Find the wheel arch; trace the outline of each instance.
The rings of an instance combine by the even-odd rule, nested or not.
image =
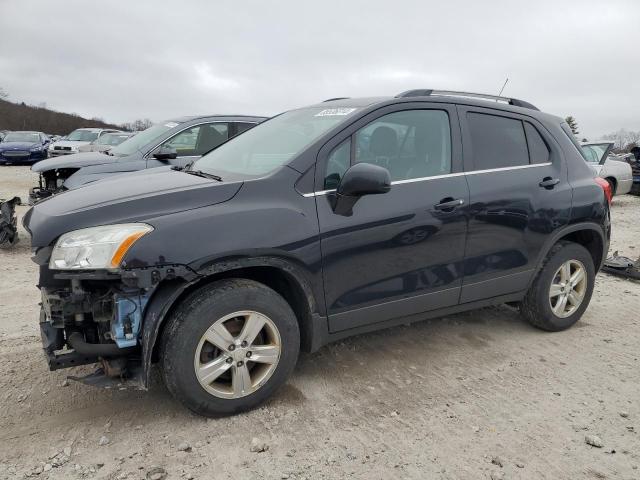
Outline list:
[[[218,262],[199,272],[196,279],[189,281],[179,279],[164,282],[158,286],[145,310],[142,337],[142,351],[143,382],[145,387],[149,385],[151,365],[157,360],[159,340],[166,325],[165,320],[183,299],[194,291],[204,287],[218,280],[229,278],[243,278],[253,280],[268,286],[281,295],[291,307],[298,321],[300,329],[301,351],[314,351],[324,342],[328,332],[326,321],[318,312],[318,299],[306,274],[292,262],[279,258],[262,257]]]
[[[594,266],[597,272],[600,268],[605,258],[608,247],[608,240],[605,235],[601,226],[593,223],[578,223],[566,227],[556,232],[546,243],[539,256],[537,264],[536,272],[540,270],[545,259],[552,247],[560,241],[569,241],[580,244],[588,250],[594,262]],[[530,286],[533,281],[536,275],[533,275],[530,281]]]

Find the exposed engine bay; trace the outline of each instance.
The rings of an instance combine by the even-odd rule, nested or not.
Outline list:
[[[110,382],[128,382],[128,386],[139,388],[143,386],[141,366],[142,343],[141,338],[145,308],[160,280],[176,278],[175,268],[158,268],[123,271],[118,273],[102,272],[55,273],[51,276],[52,272],[44,267],[40,281],[48,286],[40,285],[41,299],[40,329],[45,353],[50,370],[54,370],[96,363],[102,367],[95,373],[83,378],[69,377],[89,384],[108,387]]]
[[[40,173],[38,182],[38,186],[31,188],[29,192],[29,197],[28,201],[30,205],[34,205],[42,200],[65,190],[64,185],[65,180],[75,173],[80,168],[63,168],[45,171]]]

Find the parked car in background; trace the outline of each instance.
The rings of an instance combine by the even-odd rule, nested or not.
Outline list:
[[[13,132],[8,132],[0,144],[0,164],[31,164],[40,160],[47,158],[47,148],[50,142],[49,138],[43,132],[25,131],[17,131]]]
[[[633,181],[632,169],[628,163],[617,159],[610,154],[614,144],[613,142],[605,141],[595,141],[593,142],[582,142],[581,145],[584,156],[595,175],[605,179],[610,184],[613,195],[620,195],[629,193],[631,189]]]
[[[113,132],[109,133],[105,133],[89,144],[83,145],[78,148],[78,152],[105,152],[120,144],[135,134],[134,132]]]
[[[259,406],[287,381],[301,351],[315,351],[327,343],[365,332],[506,302],[519,308],[522,317],[540,330],[561,331],[578,322],[590,303],[596,274],[606,254],[610,240],[609,183],[592,175],[566,122],[523,101],[492,96],[482,100],[465,93],[414,90],[391,97],[334,100],[283,113],[216,148],[185,169],[160,168],[107,180],[44,200],[26,213],[24,224],[32,239],[32,260],[38,264],[42,304],[38,322],[50,370],[99,362],[103,368],[83,380],[93,385],[117,385],[126,377],[132,386],[148,387],[152,363],[158,361],[167,389],[188,408],[204,416],[231,414]],[[568,342],[569,336],[531,338],[524,330],[522,340],[531,354],[545,342]]]
[[[631,149],[631,157],[628,157],[627,162],[631,166],[633,178],[633,184],[630,193],[636,195],[640,195],[640,147],[635,147]]]
[[[32,170],[40,175],[38,185],[30,190],[29,200],[31,204],[55,194],[115,175],[162,166],[174,166],[183,167],[224,142],[265,120],[265,117],[251,116],[211,116],[184,117],[159,123],[137,134],[105,153],[95,152],[79,153],[61,158],[52,158],[35,165]]]
[[[75,130],[65,137],[51,144],[49,148],[49,156],[55,156],[68,155],[77,153],[80,146],[88,144],[98,138],[105,133],[118,132],[118,130],[112,129],[88,128],[81,128]]]

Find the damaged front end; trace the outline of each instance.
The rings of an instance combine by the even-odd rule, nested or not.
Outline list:
[[[40,329],[44,350],[50,371],[96,363],[100,365],[97,371],[85,377],[68,377],[95,386],[145,388],[147,379],[142,360],[142,338],[145,309],[156,288],[165,280],[170,281],[190,273],[183,267],[157,267],[150,269],[134,269],[116,273],[104,272],[57,272],[41,265],[41,282],[48,285],[40,285],[41,297]]]
[[[146,306],[158,284],[175,276],[173,267],[155,267],[148,272],[145,268],[129,269],[123,267],[123,257],[131,246],[140,238],[154,230],[149,224],[131,223],[100,226],[71,231],[61,235],[53,245],[34,249],[33,259],[40,267],[39,287],[41,294],[40,326],[44,350],[51,370],[96,363],[102,364],[97,376],[108,386],[109,378],[120,384],[127,380],[131,386],[144,386],[141,364],[141,329]],[[29,228],[33,209],[26,216],[25,227]],[[95,374],[89,383],[95,384]]]
[[[51,370],[100,362],[104,373],[109,377],[121,380],[135,378],[140,364],[139,336],[143,312],[151,293],[150,289],[131,287],[124,284],[120,275],[104,273],[60,273],[54,275],[57,287],[40,287],[42,299],[40,326],[44,350]]]
[[[76,172],[80,169],[78,168],[62,168],[44,171],[39,173],[38,185],[30,189],[29,193],[28,202],[30,205],[34,205],[40,201],[61,192],[65,191],[64,182]]]

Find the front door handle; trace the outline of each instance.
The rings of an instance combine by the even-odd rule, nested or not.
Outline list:
[[[539,186],[549,190],[554,188],[554,186],[558,184],[560,181],[560,179],[556,178],[549,177],[545,177],[539,184]]]
[[[464,204],[464,199],[453,199],[449,197],[441,200],[438,204],[434,205],[434,209],[441,211],[452,211]]]

